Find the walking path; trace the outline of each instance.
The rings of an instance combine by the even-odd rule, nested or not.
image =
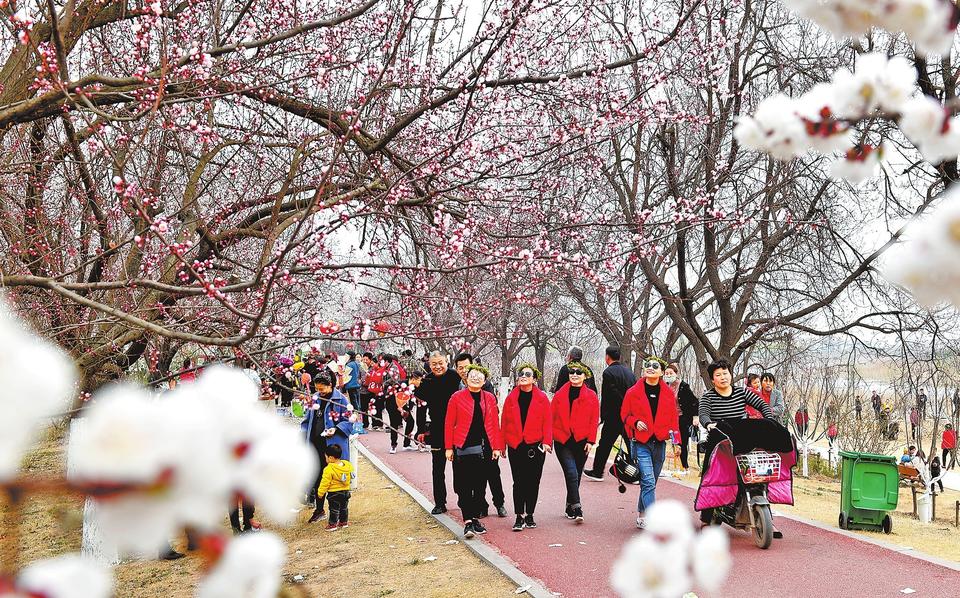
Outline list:
[[[909,587],[919,596],[941,596],[948,588],[960,585],[960,564],[938,564],[827,529],[781,516],[775,520],[785,536],[766,551],[756,548],[748,533],[730,530],[734,569],[719,595],[740,597],[797,596],[898,596]],[[595,598],[613,596],[607,581],[610,568],[625,541],[636,531],[634,524],[638,487],[628,485],[626,494],[618,494],[615,481],[608,477],[602,484],[583,480],[581,491],[586,522],[580,526],[563,518],[564,488],[562,474],[555,457],[548,455],[536,517],[539,528],[512,533],[511,479],[507,460],[500,461],[509,518],[490,517],[484,520],[489,532],[480,540],[469,540],[489,544],[525,574],[539,581],[554,594],[570,598]],[[373,431],[361,437],[362,444],[403,479],[428,498],[432,496],[429,454],[402,451],[389,456],[389,435]],[[658,498],[673,498],[692,506],[695,490],[664,477],[658,487]],[[459,521],[455,494],[452,489],[452,471],[448,469],[448,513]]]

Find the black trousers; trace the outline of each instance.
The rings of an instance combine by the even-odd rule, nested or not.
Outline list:
[[[329,503],[329,513],[328,524],[348,523],[348,505],[351,494],[349,491],[336,491],[327,493],[327,499]]]
[[[371,417],[368,413],[373,409],[375,409],[375,403],[374,396],[364,388],[360,388],[359,401],[361,406],[362,416],[362,422],[365,429],[369,428],[371,424]]]
[[[624,450],[629,451],[629,439],[625,436],[622,422],[618,419],[609,419],[604,422],[601,428],[600,435],[595,452],[592,467],[589,471],[595,477],[603,477],[606,467],[607,460],[614,444],[618,438],[623,438]]]
[[[446,507],[447,493],[445,475],[447,464],[444,448],[442,447],[435,447],[431,450],[432,462],[432,476],[434,505],[440,507]]]
[[[490,452],[485,453],[484,466],[485,476],[483,490],[481,494],[481,510],[486,512],[489,508],[489,504],[486,500],[486,491],[488,484],[490,491],[494,507],[500,507],[504,505],[505,497],[499,464],[499,460],[493,460]]]
[[[413,411],[413,407],[412,405],[407,408],[407,415],[403,417],[404,425],[404,435],[403,446],[407,447],[411,446],[416,422]]]
[[[253,503],[244,500],[241,505],[235,506],[229,515],[232,529],[236,531],[248,531],[252,529],[250,522],[254,515],[255,508]],[[242,505],[242,524],[241,526],[240,513]]]
[[[454,477],[454,485],[458,498],[458,506],[461,511],[464,521],[469,521],[478,518],[483,509],[482,505],[487,473],[486,458],[482,455],[469,455],[465,456],[456,456],[453,463]]]
[[[389,420],[391,446],[395,448],[398,443],[399,429],[403,422],[402,416],[394,398],[392,397],[387,397],[386,402],[386,410]]]
[[[318,446],[317,443],[313,445],[319,457],[321,466],[317,474],[317,477],[312,486],[310,492],[310,496],[316,503],[316,510],[323,510],[324,499],[318,496],[318,490],[321,483],[323,472],[326,467],[325,452],[326,444],[324,441],[323,444]]]
[[[507,449],[513,481],[513,499],[516,515],[533,515],[537,504],[542,473],[545,460],[545,453],[536,445],[520,443],[516,449],[512,448]]]
[[[688,449],[691,436],[692,418],[688,420],[679,420],[680,434],[680,440],[681,444],[680,457],[681,464],[684,469],[689,469],[688,458]]]

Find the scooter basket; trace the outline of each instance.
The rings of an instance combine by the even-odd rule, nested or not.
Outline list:
[[[776,481],[780,478],[781,459],[780,455],[760,450],[756,450],[748,453],[736,456],[736,458],[742,479],[746,483],[752,483]]]

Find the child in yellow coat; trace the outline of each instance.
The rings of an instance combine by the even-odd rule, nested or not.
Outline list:
[[[351,496],[350,492],[351,482],[354,476],[352,464],[348,461],[342,460],[342,450],[340,446],[331,443],[325,449],[326,467],[323,471],[321,482],[318,491],[318,499],[322,500],[325,494],[327,499],[329,508],[329,517],[326,531],[335,531],[341,528],[348,527],[348,504]]]

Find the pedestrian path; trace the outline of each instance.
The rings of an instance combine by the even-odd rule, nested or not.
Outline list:
[[[743,597],[838,596],[898,596],[909,587],[919,596],[941,596],[946,589],[960,584],[960,570],[922,560],[842,534],[787,518],[777,518],[777,525],[786,535],[766,551],[756,548],[748,533],[730,530],[734,569],[719,595]],[[584,479],[581,491],[586,523],[577,525],[563,517],[564,489],[562,474],[555,457],[548,455],[536,517],[538,529],[511,532],[513,518],[509,464],[503,459],[501,469],[510,517],[498,518],[495,513],[484,521],[489,532],[480,540],[492,546],[527,575],[539,581],[552,592],[568,598],[595,598],[613,596],[606,579],[622,545],[636,532],[634,525],[638,486],[628,486],[626,494],[620,494],[612,477],[598,483]],[[429,454],[403,451],[389,455],[389,436],[378,431],[362,436],[360,441],[390,468],[426,496],[432,496]],[[663,478],[658,489],[658,498],[671,498],[692,505],[695,490]],[[452,471],[447,473],[449,515],[460,517],[452,487]]]

